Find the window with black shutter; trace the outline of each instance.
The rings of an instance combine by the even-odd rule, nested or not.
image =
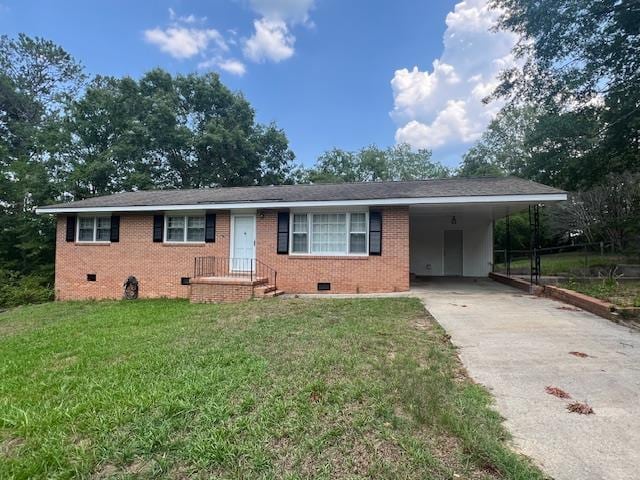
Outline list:
[[[74,216],[67,216],[66,221],[66,240],[67,242],[71,242],[75,241],[76,223],[76,217]]]
[[[381,255],[382,231],[382,215],[380,211],[370,211],[369,218],[369,254],[372,255],[377,256]]]
[[[153,242],[163,242],[164,219],[164,215],[154,215],[153,234]]]
[[[278,212],[277,231],[277,254],[288,254],[289,248],[289,212]]]
[[[215,243],[216,227],[216,214],[210,213],[212,214],[206,214],[205,227],[205,243]]]
[[[120,217],[118,216],[111,216],[111,222],[110,241],[114,243],[119,242],[120,222]]]

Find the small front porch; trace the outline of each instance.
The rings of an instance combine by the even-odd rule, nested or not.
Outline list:
[[[195,303],[218,303],[243,301],[255,298],[267,298],[281,295],[285,292],[277,289],[277,271],[271,267],[256,259],[250,258],[216,257],[210,256],[208,257],[195,257],[194,262],[194,275],[190,282],[190,302]]]

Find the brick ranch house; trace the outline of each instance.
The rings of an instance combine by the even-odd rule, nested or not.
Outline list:
[[[57,215],[55,293],[59,300],[122,298],[124,281],[131,275],[139,281],[139,297],[189,297],[194,301],[226,301],[280,293],[309,293],[313,292],[354,293],[407,291],[412,276],[448,276],[485,277],[493,269],[493,221],[537,204],[564,201],[567,193],[544,185],[512,177],[501,178],[483,177],[439,180],[221,188],[128,192],[38,208],[37,213]]]

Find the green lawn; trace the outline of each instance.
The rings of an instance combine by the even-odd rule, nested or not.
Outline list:
[[[539,471],[505,445],[506,433],[486,391],[467,378],[445,333],[425,313],[417,299],[267,300],[231,305],[192,305],[184,301],[88,302],[52,303],[14,309],[0,315],[0,478],[321,478],[434,478],[543,478]]]
[[[564,288],[570,289],[593,297],[598,298],[622,307],[640,307],[640,281],[618,281],[606,279],[592,281],[580,280],[571,280],[558,285]]]
[[[587,269],[606,268],[612,265],[628,263],[638,263],[639,259],[615,254],[606,254],[602,255],[590,251],[586,257],[584,252],[567,252],[569,253],[543,254],[541,257],[541,267],[542,275],[569,275],[578,273],[582,273]],[[530,268],[530,260],[526,258],[511,261],[511,267],[512,273],[528,272]],[[496,271],[504,271],[506,268],[502,262],[496,265]]]

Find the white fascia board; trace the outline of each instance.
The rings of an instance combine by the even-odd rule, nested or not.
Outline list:
[[[176,205],[133,206],[111,207],[86,207],[36,208],[36,213],[43,214],[106,212],[132,212],[208,210],[255,209],[301,208],[316,207],[367,206],[394,206],[464,204],[507,203],[539,203],[563,201],[567,199],[567,195],[563,193],[557,194],[515,195],[469,196],[441,197],[403,198],[352,200],[281,202],[253,202]]]

